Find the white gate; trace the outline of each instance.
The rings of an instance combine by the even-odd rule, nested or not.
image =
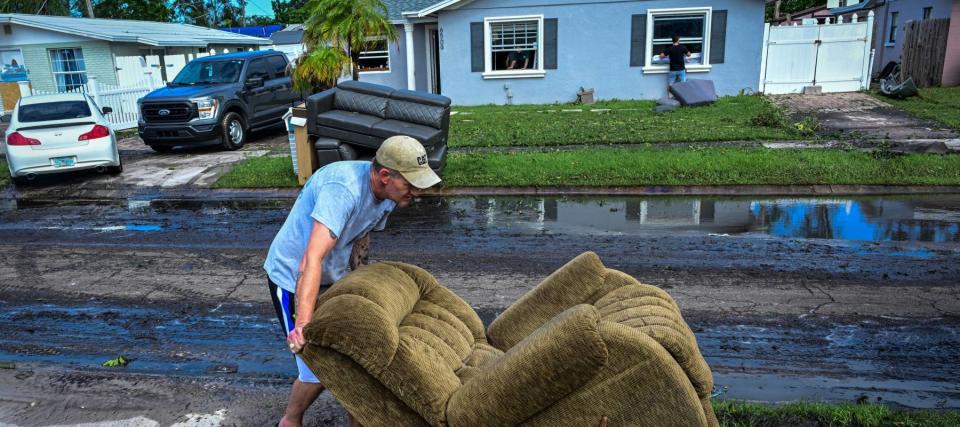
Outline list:
[[[87,91],[99,107],[111,107],[113,111],[105,116],[114,130],[127,129],[137,127],[139,112],[137,100],[159,86],[145,82],[135,86],[115,86],[99,83],[96,78],[90,77],[87,84]]]
[[[873,55],[871,48],[874,14],[871,10],[865,22],[858,22],[856,13],[850,23],[843,23],[842,17],[838,17],[838,23],[817,24],[814,20],[801,25],[772,27],[766,23],[759,89],[764,93],[773,94],[798,93],[808,86],[820,86],[823,92],[846,92],[867,89],[869,85]]]
[[[159,68],[160,64],[158,56],[149,56],[145,57],[135,56],[131,56],[121,57],[114,57],[115,61],[118,81],[118,85],[122,87],[128,87],[141,86],[147,84],[158,85],[163,82]]]
[[[164,63],[166,67],[166,73],[167,81],[172,81],[176,76],[185,66],[189,60],[184,54],[177,55],[164,55]]]

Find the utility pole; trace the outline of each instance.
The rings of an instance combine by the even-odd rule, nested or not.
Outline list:
[[[93,5],[92,4],[92,0],[86,0],[87,11],[89,16],[89,18],[95,18],[94,13]]]

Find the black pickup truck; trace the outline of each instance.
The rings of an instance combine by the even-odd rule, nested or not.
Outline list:
[[[155,151],[166,152],[180,146],[219,145],[228,150],[235,150],[243,146],[250,130],[279,124],[287,109],[302,99],[301,95],[293,90],[287,58],[281,53],[274,51],[252,51],[199,58],[188,63],[166,87],[152,91],[138,101],[140,114],[138,128],[141,139]]]

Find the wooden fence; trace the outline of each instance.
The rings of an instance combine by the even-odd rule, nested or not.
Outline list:
[[[949,18],[934,19],[909,21],[906,25],[904,42],[902,50],[902,74],[904,78],[910,77],[918,87],[926,87],[937,86],[941,85],[950,22]]]

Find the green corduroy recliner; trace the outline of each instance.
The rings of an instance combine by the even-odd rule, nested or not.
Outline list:
[[[401,263],[383,262],[363,267],[345,277],[320,297],[313,321],[304,329],[307,343],[301,355],[337,400],[365,426],[597,426],[604,415],[612,426],[640,425],[659,426],[718,426],[710,401],[712,374],[701,355],[694,336],[680,314],[678,306],[666,292],[603,265],[595,253],[586,252],[564,265],[501,314],[486,331],[474,309],[421,268]]]

